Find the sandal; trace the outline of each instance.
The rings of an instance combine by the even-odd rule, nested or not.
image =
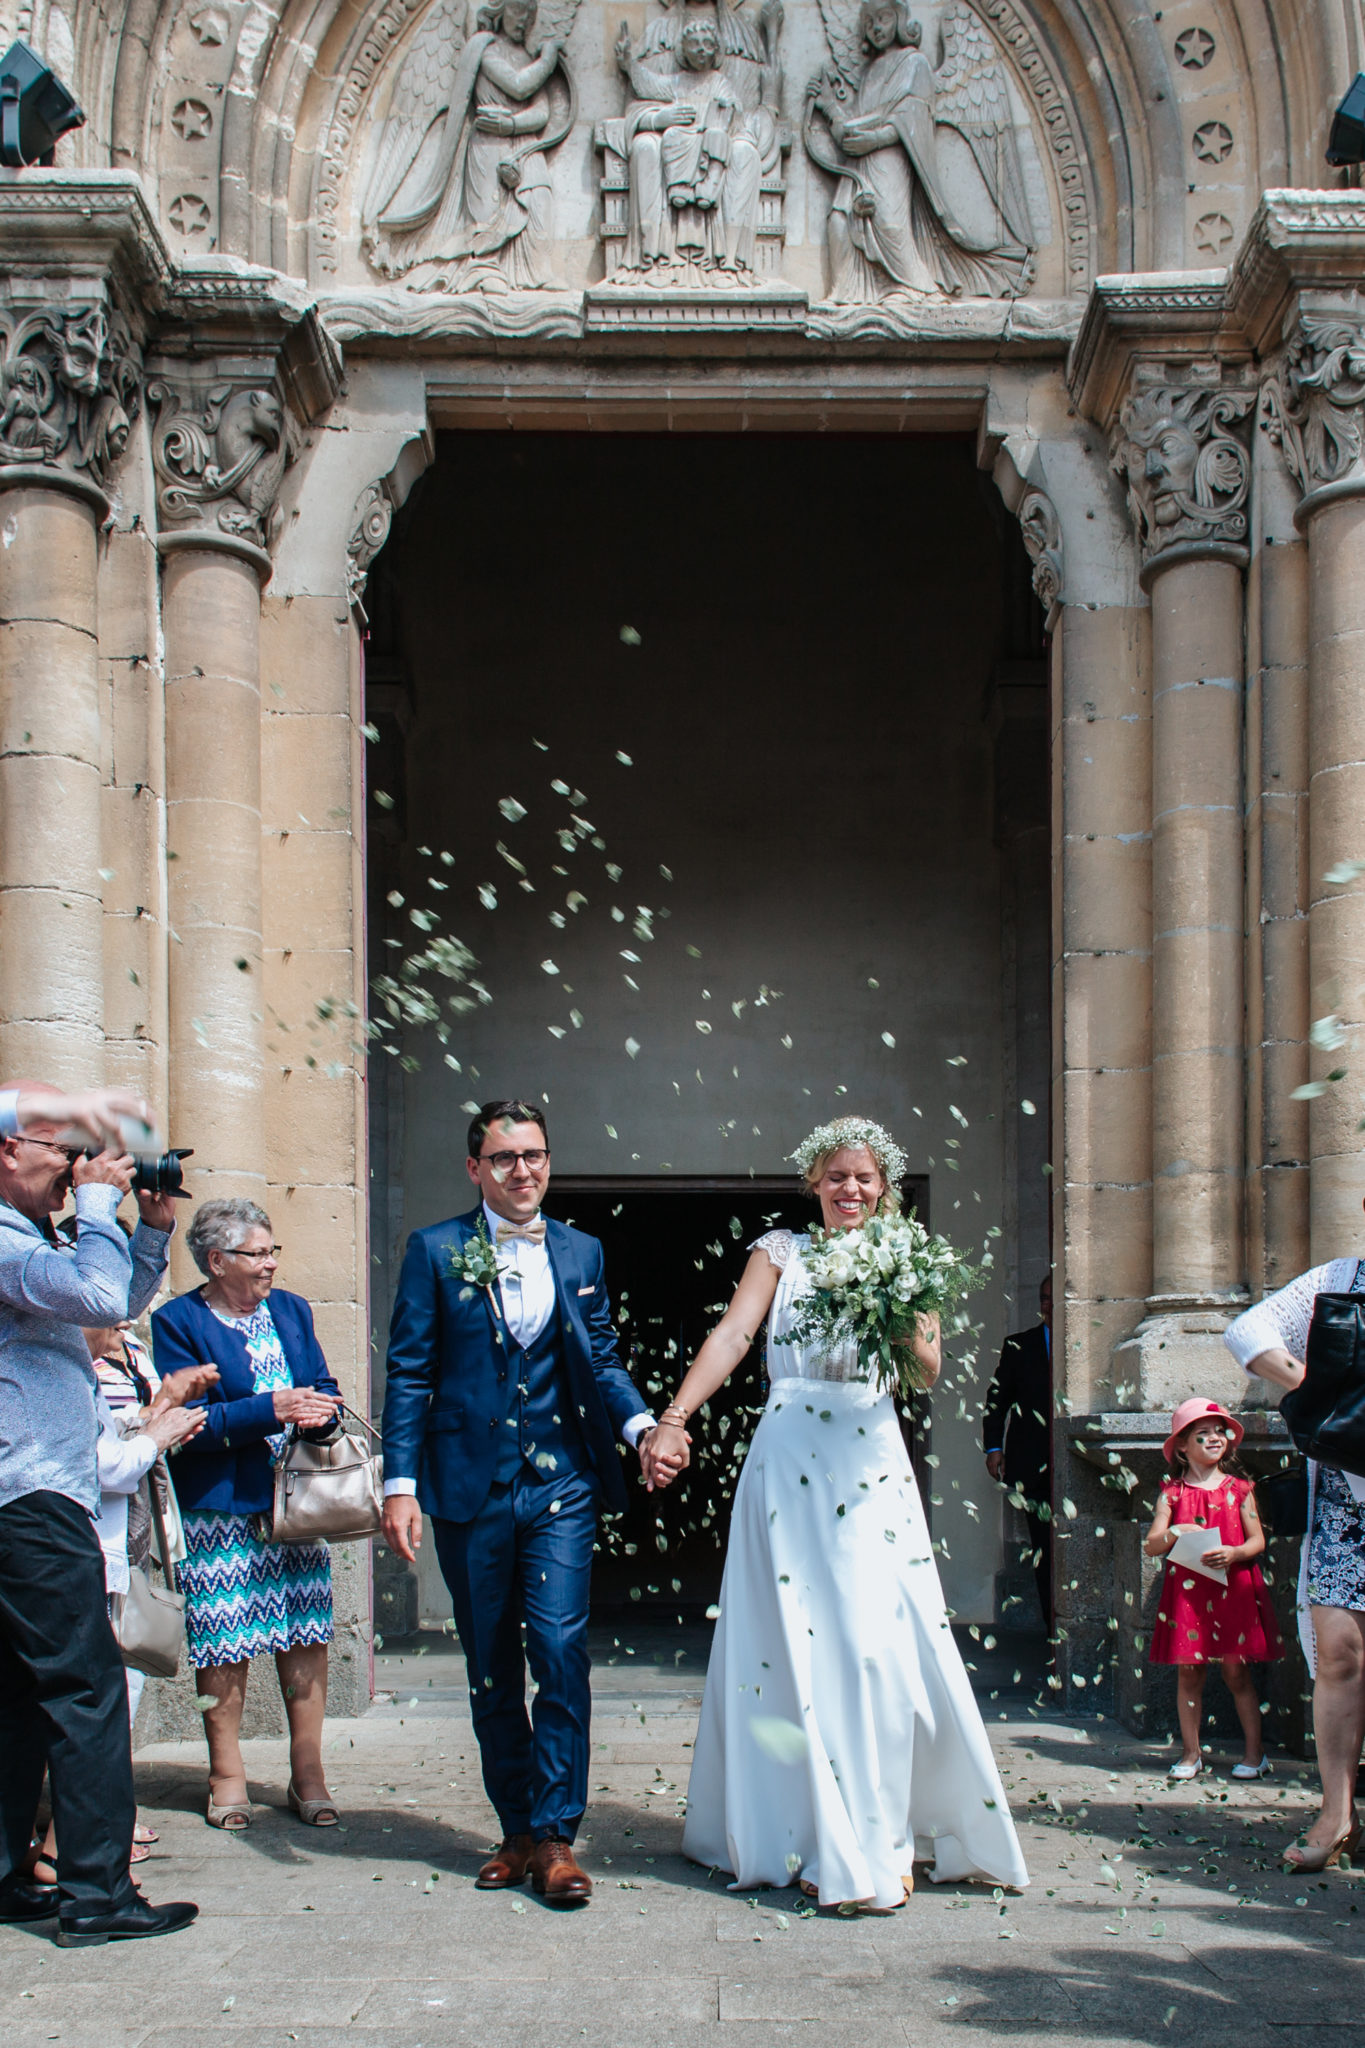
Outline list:
[[[159,1836],[156,1830],[140,1822],[135,1825],[133,1839],[136,1844],[143,1845],[156,1844],[159,1840]]]
[[[228,1802],[220,1805],[214,1799],[210,1791],[207,1804],[206,1819],[210,1826],[229,1832],[243,1832],[253,1820],[249,1802]]]
[[[303,1799],[297,1794],[291,1777],[287,1789],[287,1803],[291,1810],[308,1826],[331,1827],[339,1824],[339,1812],[331,1797],[319,1799]]]
[[[1282,1864],[1286,1870],[1301,1874],[1313,1874],[1329,1869],[1341,1868],[1344,1858],[1348,1867],[1361,1839],[1361,1823],[1353,1822],[1352,1826],[1333,1842],[1326,1845],[1313,1845],[1304,1841],[1291,1844],[1282,1854]]]
[[[151,1856],[151,1849],[148,1845],[134,1842],[130,1851],[130,1866],[149,1860]]]

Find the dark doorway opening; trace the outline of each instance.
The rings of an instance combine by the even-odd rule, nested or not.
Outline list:
[[[754,1240],[773,1228],[806,1231],[813,1213],[788,1176],[616,1180],[560,1177],[553,1183],[545,1210],[602,1240],[622,1358],[647,1402],[657,1414],[728,1303]],[[599,1621],[616,1612],[674,1613],[700,1619],[719,1593],[732,1497],[747,1447],[767,1399],[764,1329],[744,1361],[693,1426],[692,1467],[670,1490],[653,1494],[633,1486],[630,1507],[620,1519],[605,1525],[594,1575],[593,1606]],[[920,1463],[929,1447],[927,1403],[923,1413],[902,1418],[913,1459]],[[906,1185],[906,1202],[927,1220],[927,1183],[918,1179]]]

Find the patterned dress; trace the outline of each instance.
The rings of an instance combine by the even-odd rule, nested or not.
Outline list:
[[[332,1584],[327,1544],[273,1544],[263,1532],[261,1516],[188,1509],[183,1516],[188,1558],[180,1568],[180,1586],[186,1597],[186,1622],[190,1664],[196,1669],[207,1669],[304,1645],[328,1643],[333,1635]],[[294,1383],[268,1303],[263,1301],[248,1317],[230,1317],[213,1310],[219,1321],[243,1335],[252,1364],[256,1394],[290,1387]],[[267,1439],[272,1451],[280,1449],[285,1432]]]

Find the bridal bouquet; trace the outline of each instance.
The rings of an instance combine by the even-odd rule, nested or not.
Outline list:
[[[781,1341],[812,1345],[828,1353],[851,1341],[856,1344],[859,1361],[877,1385],[906,1397],[925,1388],[926,1381],[911,1344],[923,1317],[941,1316],[985,1280],[982,1268],[971,1265],[944,1237],[930,1234],[913,1216],[874,1216],[859,1228],[829,1232],[813,1226],[803,1258],[815,1291],[794,1303],[791,1327]]]

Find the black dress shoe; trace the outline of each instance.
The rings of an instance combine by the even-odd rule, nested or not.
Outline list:
[[[198,1905],[186,1902],[175,1902],[155,1908],[138,1893],[132,1902],[107,1913],[97,1915],[62,1917],[57,1944],[63,1947],[92,1946],[115,1940],[144,1938],[172,1933],[190,1924],[197,1917]]]
[[[57,1884],[43,1884],[25,1880],[10,1880],[0,1885],[0,1923],[36,1922],[57,1916],[59,1894]]]

